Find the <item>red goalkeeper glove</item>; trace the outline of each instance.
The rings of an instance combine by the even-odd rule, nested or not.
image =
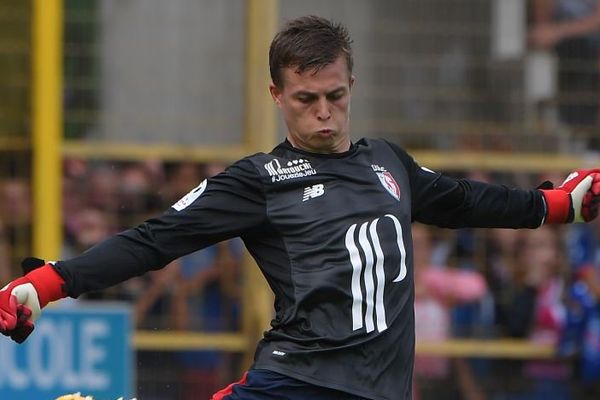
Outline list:
[[[66,296],[64,289],[64,281],[51,264],[45,264],[42,260],[31,258],[24,260],[23,265],[26,275],[11,282],[0,290],[0,333],[10,337],[18,343],[22,343],[34,329],[34,321],[40,316],[42,308],[46,306],[49,302],[57,300]]]
[[[580,222],[588,222],[594,219],[598,214],[598,206],[600,202],[600,169],[592,169],[588,170],[579,170],[570,174],[558,188],[553,189],[551,182],[546,182],[539,187],[543,194],[547,207],[545,223],[555,223],[553,224]]]

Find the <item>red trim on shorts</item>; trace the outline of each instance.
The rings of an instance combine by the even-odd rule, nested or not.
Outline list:
[[[226,400],[226,396],[230,395],[233,391],[233,387],[236,385],[241,385],[246,383],[247,373],[246,371],[243,375],[242,379],[229,385],[225,388],[219,391],[212,396],[211,400]]]

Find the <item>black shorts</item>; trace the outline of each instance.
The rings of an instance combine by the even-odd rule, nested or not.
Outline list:
[[[214,394],[211,400],[368,400],[363,398],[347,393],[311,384],[267,370],[259,369],[254,369],[245,373],[241,380]]]

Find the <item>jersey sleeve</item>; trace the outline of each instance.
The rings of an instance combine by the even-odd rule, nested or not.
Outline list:
[[[412,212],[412,219],[423,223],[450,228],[476,227],[483,228],[535,228],[541,225],[545,213],[545,209],[541,193],[537,190],[526,190],[465,179],[454,179],[419,166],[408,153],[396,145],[389,143],[392,148],[406,168],[409,178],[411,192]]]
[[[72,259],[58,262],[55,267],[66,283],[69,296],[76,297],[85,292],[104,289],[151,270],[159,269],[175,259],[223,240],[246,234],[259,229],[266,219],[264,192],[256,169],[248,159],[243,159],[234,164],[222,173],[201,183],[163,214],[148,220],[138,226],[113,236]]]

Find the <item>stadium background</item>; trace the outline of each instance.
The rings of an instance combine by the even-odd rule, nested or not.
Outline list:
[[[113,232],[139,222],[197,184],[205,174],[248,153],[270,149],[285,133],[268,94],[267,46],[284,19],[311,13],[345,22],[354,38],[356,84],[353,95],[353,136],[384,137],[408,148],[422,165],[451,174],[531,187],[547,177],[554,181],[572,169],[600,164],[596,138],[600,133],[597,124],[564,124],[558,112],[560,105],[573,101],[593,104],[599,93],[592,91],[575,99],[559,96],[556,53],[531,49],[527,44],[530,5],[524,0],[379,0],[375,1],[209,0],[42,0],[32,1],[0,0],[0,222],[0,283],[19,274],[18,260],[32,254],[55,260],[92,243],[77,241],[87,214],[93,228]],[[236,378],[249,365],[255,343],[270,321],[271,299],[263,281],[243,253],[239,259],[244,268],[232,267],[224,277],[204,279],[233,287],[228,302],[220,298],[222,315],[209,317],[218,322],[174,325],[168,304],[177,288],[172,274],[166,273],[126,287],[107,291],[105,299],[126,301],[135,312],[145,308],[130,339],[136,356],[134,392],[142,399],[184,399],[203,394]],[[506,384],[516,393],[528,387],[528,378],[512,373],[527,361],[554,359],[554,348],[523,338],[515,339],[492,333],[484,323],[470,321],[467,332],[455,328],[455,336],[439,342],[419,341],[417,349],[420,355],[439,355],[467,360],[467,378],[476,381],[484,398],[504,398]],[[451,267],[470,265],[484,274],[489,250],[485,233],[432,232]],[[421,398],[458,398],[457,379],[431,378],[422,392]],[[209,301],[201,282],[187,299],[201,309]],[[154,305],[140,304],[151,288],[159,294]],[[597,62],[573,63],[575,70],[598,69]],[[576,377],[568,382],[581,397]]]

